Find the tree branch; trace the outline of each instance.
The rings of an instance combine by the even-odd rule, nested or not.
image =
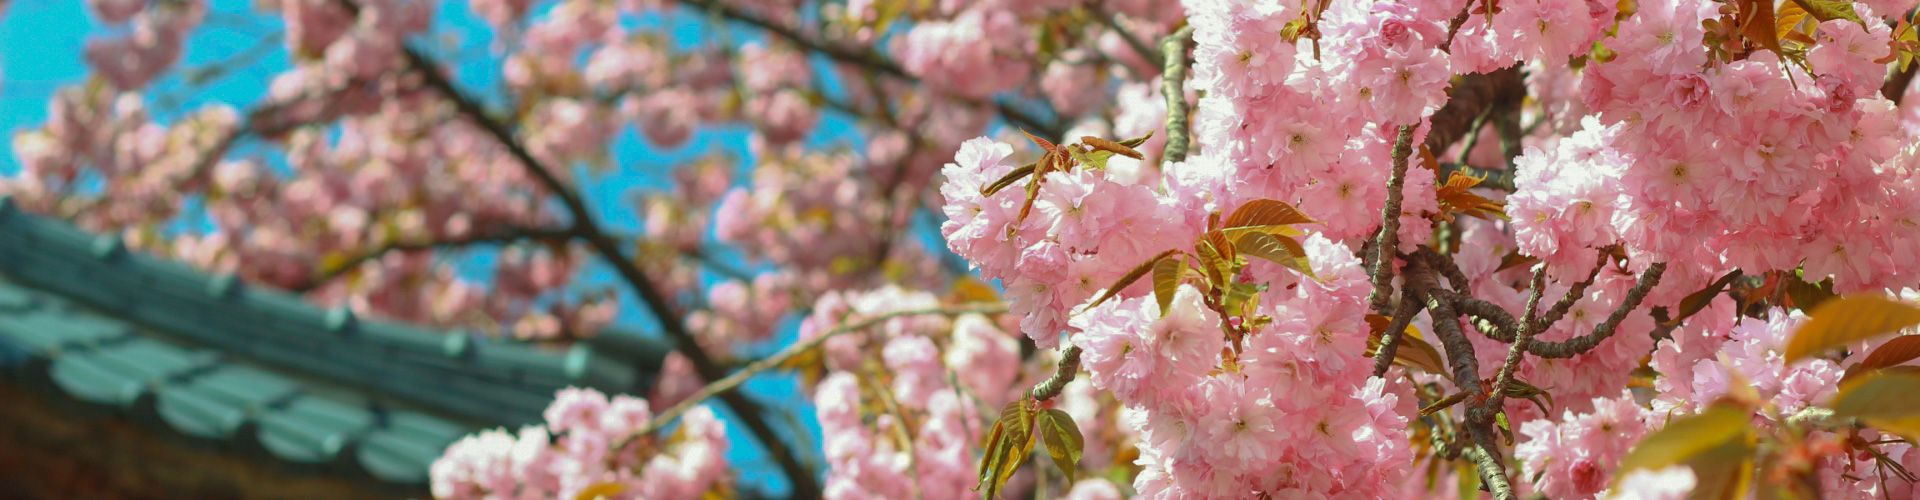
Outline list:
[[[1492,113],[1516,113],[1527,95],[1527,91],[1518,64],[1489,73],[1464,75],[1449,90],[1449,99],[1443,107],[1435,112],[1429,120],[1431,127],[1424,143],[1434,155],[1441,155],[1455,142],[1467,134],[1476,131],[1470,129],[1475,118],[1485,109],[1492,107]]]
[[[829,339],[850,332],[859,331],[898,317],[925,315],[997,314],[1008,311],[1007,305],[1002,303],[970,303],[958,305],[887,312],[835,328],[812,338],[788,346],[773,356],[757,360],[729,375],[704,386],[678,403],[654,415],[645,426],[623,439],[622,443],[637,436],[650,434],[657,431],[707,399],[724,392],[733,390],[758,373],[778,367],[792,358],[819,346]]]
[[[1028,395],[1037,400],[1048,400],[1058,396],[1075,377],[1079,368],[1082,349],[1078,346],[1070,346],[1062,352],[1062,357],[1053,375],[1030,390]]]
[[[1183,161],[1187,154],[1190,142],[1190,112],[1183,87],[1186,76],[1186,39],[1191,37],[1193,29],[1188,25],[1163,38],[1160,45],[1163,67],[1161,91],[1168,110],[1166,121],[1167,136],[1162,163]]]
[[[1467,401],[1487,401],[1487,385],[1482,385],[1473,346],[1460,328],[1458,315],[1445,295],[1449,293],[1441,289],[1433,272],[1426,265],[1423,259],[1418,259],[1408,265],[1404,280],[1409,291],[1423,300],[1432,316],[1434,330],[1441,340],[1457,386],[1467,394]],[[1465,410],[1464,426],[1477,446],[1465,449],[1462,453],[1474,462],[1484,482],[1499,500],[1511,500],[1515,498],[1497,447],[1492,438],[1493,415],[1487,406],[1469,403]]]
[[[1149,63],[1155,66],[1166,66],[1166,57],[1178,57],[1176,56],[1166,56],[1149,48],[1144,42],[1120,25],[1114,13],[1107,12],[1102,9],[1094,8],[1091,16],[1118,36],[1133,50]]]
[[[866,68],[882,74],[915,83],[921,83],[919,79],[880,53],[833,44],[810,37],[796,29],[757,16],[718,0],[679,0],[684,5],[708,12],[729,20],[739,22],[753,26],[801,47],[839,61]],[[1010,124],[1040,133],[1048,138],[1058,138],[1065,132],[1062,126],[1047,123],[1019,109],[1000,101],[968,99],[953,97],[974,106],[993,106]]]
[[[501,230],[486,232],[477,232],[461,237],[437,240],[411,241],[394,241],[348,257],[334,264],[321,268],[305,282],[297,286],[290,287],[289,291],[301,293],[309,292],[334,280],[357,268],[362,264],[382,257],[389,253],[464,247],[481,244],[506,244],[524,241],[569,241],[575,236],[570,228],[508,228]]]
[[[1388,195],[1382,211],[1383,224],[1377,237],[1371,277],[1373,288],[1368,298],[1373,311],[1377,314],[1387,314],[1392,290],[1392,266],[1397,254],[1397,234],[1400,224],[1402,193],[1405,182],[1405,174],[1417,125],[1403,125],[1393,146],[1392,155],[1392,171],[1387,185]]]
[[[1659,282],[1667,263],[1653,263],[1641,276],[1637,284],[1631,289],[1623,302],[1601,323],[1595,326],[1591,333],[1562,342],[1547,342],[1535,343],[1529,347],[1529,352],[1545,358],[1567,358],[1587,352],[1615,333],[1618,325],[1634,309],[1638,306],[1645,296]]]
[[[1523,327],[1536,332],[1545,330],[1564,316],[1572,306],[1585,296],[1585,291],[1595,280],[1598,274],[1608,262],[1610,257],[1610,252],[1603,249],[1594,267],[1583,281],[1574,283],[1565,295],[1543,314],[1535,318],[1531,309],[1528,313],[1527,321],[1523,323]]]
[[[1461,455],[1474,463],[1481,476],[1482,483],[1493,495],[1497,499],[1516,499],[1510,481],[1505,474],[1504,465],[1497,456],[1482,445],[1465,447],[1461,451]]]
[[[1405,330],[1421,309],[1421,302],[1409,294],[1403,294],[1396,311],[1382,337],[1380,345],[1375,354],[1373,377],[1383,377],[1390,367],[1397,354],[1397,349]]]
[[[559,198],[573,218],[573,231],[588,243],[633,289],[702,378],[711,382],[724,378],[726,372],[700,346],[668,298],[657,286],[596,223],[593,215],[582,198],[515,139],[505,124],[488,116],[475,101],[464,95],[440,72],[439,67],[409,46],[403,54],[410,68],[420,75],[427,86],[437,91],[454,105],[459,112],[499,143],[549,191]],[[784,470],[798,498],[817,498],[822,492],[814,472],[805,466],[764,420],[761,407],[737,391],[724,391],[719,396]]]

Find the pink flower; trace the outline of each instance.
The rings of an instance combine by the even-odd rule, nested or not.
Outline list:
[[[1221,329],[1219,316],[1202,304],[1200,292],[1190,285],[1181,285],[1177,290],[1167,311],[1152,322],[1143,334],[1151,351],[1166,360],[1169,367],[1194,375],[1203,375],[1218,364],[1221,348],[1225,346],[1224,334]],[[1157,311],[1157,304],[1146,303],[1155,307],[1143,307],[1141,312]]]

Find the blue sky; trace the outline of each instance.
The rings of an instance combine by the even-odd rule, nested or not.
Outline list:
[[[11,175],[20,169],[10,139],[14,132],[40,125],[47,116],[46,103],[61,86],[81,82],[89,72],[80,56],[85,39],[119,30],[97,23],[79,0],[13,0],[0,15],[0,133],[0,175]],[[153,116],[163,123],[210,103],[224,103],[242,110],[261,99],[271,78],[290,66],[289,55],[277,36],[283,29],[277,17],[260,15],[253,10],[254,0],[212,0],[208,20],[189,39],[181,68],[226,67],[232,69],[204,82],[186,82],[179,71],[171,72],[150,89]],[[578,169],[584,192],[604,225],[618,232],[636,232],[641,220],[627,201],[637,191],[665,189],[670,168],[708,153],[724,152],[748,159],[747,131],[739,126],[705,128],[679,148],[661,149],[641,141],[630,126],[611,149],[617,168],[597,175]],[[433,35],[413,42],[437,59],[457,65],[458,84],[465,90],[498,99],[499,56],[491,51],[491,28],[473,16],[464,2],[443,2],[438,8]],[[729,425],[734,444],[728,455],[742,475],[742,485],[781,495],[789,487],[776,466],[739,425]],[[798,407],[807,430],[810,460],[819,465],[819,431],[812,417],[811,398],[801,392],[792,376],[761,377],[747,383],[744,390],[768,406]],[[691,46],[717,39],[742,42],[759,37],[753,30],[712,26],[695,14],[666,19],[655,17],[630,20],[643,26],[667,29],[678,46]],[[828,114],[811,142],[859,144],[861,138],[844,116]],[[621,327],[656,332],[655,322],[622,286]],[[597,262],[585,272],[584,285],[620,285],[611,270]],[[490,257],[481,251],[458,263],[477,274]],[[789,321],[773,345],[759,346],[756,352],[770,352],[796,335]],[[253,154],[263,149],[243,142],[234,154]],[[731,420],[717,400],[712,406]],[[791,428],[784,422],[772,422],[776,427]]]

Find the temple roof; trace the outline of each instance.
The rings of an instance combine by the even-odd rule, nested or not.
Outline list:
[[[489,339],[474,333],[436,331],[394,322],[357,317],[346,309],[322,309],[290,293],[245,285],[232,275],[210,275],[176,262],[129,251],[118,237],[92,234],[59,221],[22,212],[0,196],[0,381],[11,379],[96,408],[229,448],[405,484],[424,483],[429,465],[452,440],[479,429],[536,423],[557,389],[569,386],[593,387],[612,394],[648,386],[666,349],[656,341],[633,333],[607,332],[593,341],[558,347]]]

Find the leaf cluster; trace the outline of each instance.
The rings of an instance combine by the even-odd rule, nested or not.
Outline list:
[[[1130,285],[1151,274],[1155,299],[1164,317],[1180,284],[1193,282],[1202,292],[1207,306],[1221,316],[1223,329],[1236,347],[1247,334],[1272,320],[1257,313],[1260,293],[1266,285],[1240,282],[1239,278],[1250,257],[1266,260],[1310,277],[1314,275],[1305,251],[1297,237],[1304,233],[1292,226],[1317,222],[1288,203],[1270,199],[1256,199],[1243,204],[1222,222],[1219,211],[1210,215],[1208,230],[1197,238],[1190,252],[1171,248],[1134,267],[1085,307],[1082,312],[1113,298]]]
[[[1006,482],[1030,454],[1036,442],[1044,443],[1050,457],[1058,468],[1069,478],[1073,478],[1084,449],[1084,437],[1071,416],[1063,410],[1052,408],[1041,408],[1040,402],[1031,398],[1023,397],[1006,405],[990,431],[985,445],[986,453],[979,467],[979,483],[973,488],[975,492],[985,487],[984,498],[995,499]]]

